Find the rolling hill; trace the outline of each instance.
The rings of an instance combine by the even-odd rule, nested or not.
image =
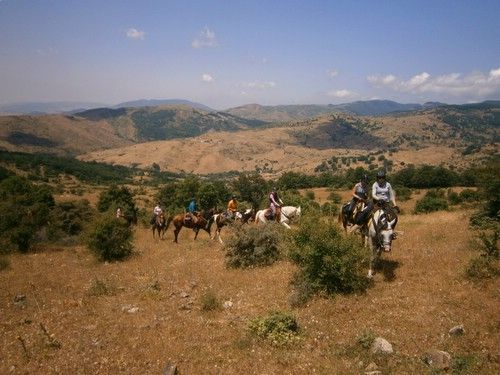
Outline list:
[[[375,168],[380,165],[396,169],[408,164],[443,164],[456,167],[463,167],[498,153],[500,117],[500,103],[492,101],[473,105],[455,106],[444,106],[412,112],[398,112],[388,115],[371,117],[332,112],[305,119],[301,119],[310,108],[306,105],[296,115],[298,120],[271,123],[224,112],[207,112],[183,105],[131,108],[99,108],[80,112],[74,115],[0,116],[0,147],[6,151],[41,152],[72,156],[80,155],[81,160],[94,160],[108,163],[149,167],[155,162],[164,170],[173,172],[216,173],[234,171],[259,171],[274,175],[289,171],[313,172],[319,170],[360,166]],[[342,162],[336,162],[334,167],[332,160],[341,158]]]

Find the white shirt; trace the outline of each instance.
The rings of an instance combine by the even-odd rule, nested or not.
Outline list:
[[[162,208],[160,206],[156,206],[154,209],[154,211],[153,211],[155,215],[158,215],[162,213]]]
[[[390,184],[386,180],[384,183],[380,184],[377,182],[374,183],[372,187],[372,197],[377,200],[382,200],[380,201],[388,202],[392,201],[395,205],[395,195],[393,190]]]

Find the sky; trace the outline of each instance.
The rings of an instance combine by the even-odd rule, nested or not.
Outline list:
[[[215,109],[224,109],[251,103],[266,105],[307,104],[337,104],[361,100],[384,99],[407,103],[437,101],[454,104],[500,99],[500,0],[469,0],[396,0],[302,0],[198,0],[0,0],[0,104],[23,102],[78,101],[112,104],[139,99],[184,99],[202,103]]]

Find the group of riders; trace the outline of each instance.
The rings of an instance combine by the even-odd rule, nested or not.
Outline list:
[[[390,220],[396,219],[394,223],[397,223],[397,215],[400,211],[396,203],[396,199],[394,191],[390,183],[386,179],[386,174],[384,170],[377,171],[376,180],[370,188],[368,184],[368,176],[365,174],[362,175],[359,182],[354,186],[352,193],[352,198],[350,202],[343,206],[343,214],[346,216],[348,224],[354,225],[354,230],[358,230],[362,231],[366,226],[374,209],[375,208],[384,210]],[[372,199],[369,199],[370,193]],[[392,236],[395,238],[395,234]]]
[[[280,221],[281,209],[283,202],[279,196],[276,187],[274,187],[268,196],[269,200],[269,207],[266,213],[266,218],[269,220],[273,220]],[[198,219],[197,216],[199,210],[197,200],[193,197],[190,201],[186,209],[184,220],[196,223]],[[238,201],[236,195],[232,195],[227,205],[227,210],[222,214],[228,219],[234,219],[238,218]],[[150,223],[154,224],[159,215],[163,214],[163,210],[159,201],[153,209],[153,214]],[[118,218],[122,216],[121,208],[118,208],[116,215]]]
[[[398,208],[394,191],[391,185],[386,179],[386,174],[384,170],[379,170],[376,176],[376,180],[370,188],[368,182],[368,176],[364,173],[353,188],[351,201],[344,205],[342,209],[348,223],[354,226],[353,230],[361,230],[366,226],[375,207],[383,209],[391,219],[397,219]],[[278,189],[275,186],[268,195],[269,207],[265,215],[268,220],[275,220],[280,223],[281,209],[283,202],[278,193]],[[198,205],[195,197],[193,197],[187,206],[184,220],[187,221],[197,222]],[[234,219],[237,217],[238,209],[238,203],[236,195],[232,195],[227,205],[227,209],[224,214],[227,219]],[[158,216],[164,212],[159,201],[154,208],[151,223],[153,224]],[[117,218],[124,216],[120,207],[118,208],[116,214]]]

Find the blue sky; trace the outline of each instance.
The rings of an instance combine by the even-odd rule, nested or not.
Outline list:
[[[500,98],[500,1],[445,1],[364,1],[204,0],[195,1],[59,0],[0,0],[0,104],[28,101],[85,101],[111,104],[143,98],[166,99],[179,98],[200,102],[219,110],[249,103],[268,105],[289,104],[323,104],[375,99],[389,99],[405,103],[433,101],[461,103]]]

